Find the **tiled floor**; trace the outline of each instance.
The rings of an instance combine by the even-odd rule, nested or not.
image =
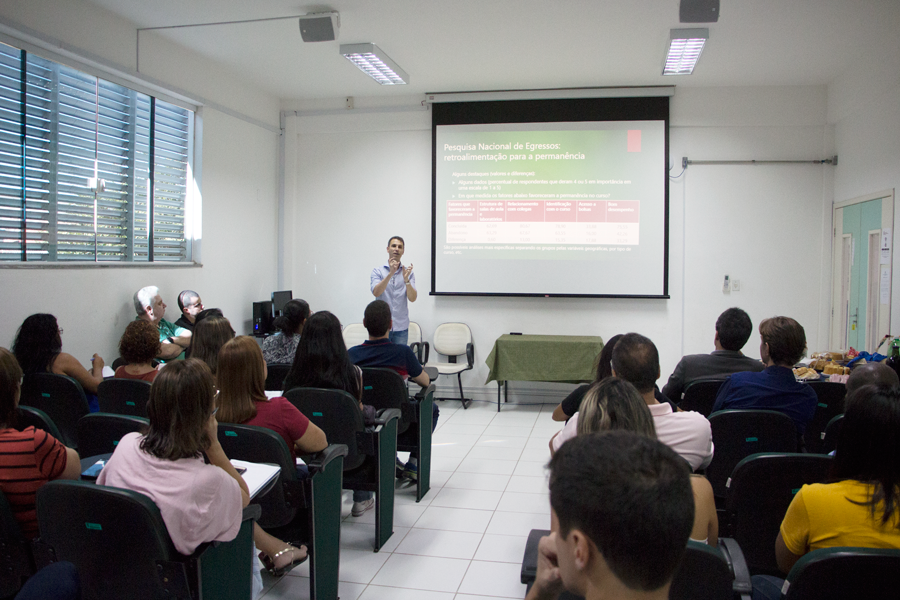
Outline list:
[[[464,411],[457,401],[439,402],[441,415],[433,440],[431,490],[420,503],[415,503],[414,488],[397,489],[394,519],[394,534],[378,553],[373,553],[374,510],[357,519],[349,516],[352,502],[349,491],[344,494],[344,519],[341,533],[340,600],[480,600],[524,597],[525,587],[518,580],[527,533],[534,528],[549,529],[549,504],[545,465],[549,459],[548,440],[561,426],[549,418],[555,404],[528,406],[505,405],[499,414],[494,403],[476,402]],[[265,600],[309,598],[308,562],[277,581],[264,573]]]

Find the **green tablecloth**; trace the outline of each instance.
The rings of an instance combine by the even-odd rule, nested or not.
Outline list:
[[[513,335],[505,334],[496,340],[494,346],[485,362],[490,370],[486,383],[493,381],[532,381],[578,383],[593,382],[596,360],[603,347],[602,337],[596,336],[531,335]]]

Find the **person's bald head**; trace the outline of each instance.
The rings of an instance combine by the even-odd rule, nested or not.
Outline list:
[[[893,369],[882,362],[865,362],[854,367],[851,372],[846,383],[846,390],[848,395],[862,386],[871,384],[878,385],[885,385],[893,387],[900,386],[900,378]]]

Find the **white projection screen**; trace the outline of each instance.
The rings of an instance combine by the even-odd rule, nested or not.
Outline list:
[[[558,296],[668,298],[668,97],[640,97],[433,103],[432,246],[432,295]]]

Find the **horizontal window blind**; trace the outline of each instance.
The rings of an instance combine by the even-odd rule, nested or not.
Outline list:
[[[189,215],[193,113],[177,106],[0,43],[0,261],[47,262],[85,261],[102,262],[185,262],[191,260]]]

